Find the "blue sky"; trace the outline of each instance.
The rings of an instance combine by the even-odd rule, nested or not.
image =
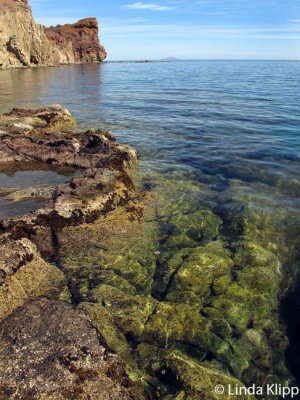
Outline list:
[[[30,0],[36,20],[46,26],[72,22],[85,17],[94,16],[98,18],[100,25],[100,37],[109,54],[109,60],[155,59],[169,57],[177,57],[187,59],[295,59],[300,60],[300,0],[294,0],[152,0],[147,1],[123,0]]]

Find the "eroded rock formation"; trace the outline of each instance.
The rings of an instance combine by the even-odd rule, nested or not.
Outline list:
[[[48,66],[71,63],[100,62],[106,58],[106,52],[104,48],[100,43],[98,35],[98,24],[96,18],[88,18],[80,21],[76,24],[53,28],[45,28],[34,21],[29,4],[27,0],[0,0],[0,69],[39,66]]]
[[[91,222],[129,199],[134,192],[134,185],[125,170],[137,161],[136,152],[130,147],[116,143],[115,138],[108,132],[101,130],[93,130],[76,134],[67,132],[67,128],[73,127],[75,122],[69,112],[60,106],[49,106],[51,107],[35,110],[22,110],[16,109],[11,112],[0,117],[1,144],[0,157],[0,163],[15,162],[21,163],[35,161],[50,165],[74,167],[81,170],[81,174],[67,182],[54,188],[49,201],[45,207],[20,218],[3,220],[0,224],[2,232],[9,232],[16,240],[25,237],[35,242],[42,254],[49,257],[56,252],[58,231],[65,226],[87,222]]]
[[[50,298],[57,299],[61,296],[67,295],[67,282],[65,276],[59,269],[43,260],[36,247],[31,241],[24,239],[13,241],[5,235],[1,236],[0,243],[1,258],[0,263],[0,320],[11,314],[14,310],[28,301],[33,300],[41,296],[47,296]]]
[[[106,52],[103,46],[100,46],[98,34],[98,21],[94,18],[89,18],[78,21],[77,23],[70,25],[71,24],[55,27],[45,29],[46,35],[53,47],[58,48],[59,60],[60,63],[69,63],[92,62],[103,61],[106,57]]]

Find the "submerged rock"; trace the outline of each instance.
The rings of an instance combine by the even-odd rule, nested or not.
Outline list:
[[[156,372],[166,384],[173,386],[173,394],[164,396],[163,400],[174,399],[185,399],[196,400],[200,399],[207,400],[217,400],[221,398],[227,400],[232,399],[236,399],[244,400],[254,398],[246,394],[230,394],[228,388],[245,388],[241,382],[224,373],[219,369],[208,362],[199,363],[179,352],[162,352],[159,364],[153,363],[153,367]],[[215,391],[219,388],[224,388],[224,392],[220,394]]]
[[[66,227],[59,232],[58,238],[60,245],[60,250],[58,254],[58,263],[68,277],[74,302],[91,300],[93,296],[93,290],[102,285],[109,285],[117,288],[130,295],[149,295],[151,292],[157,257],[154,253],[158,246],[157,239],[157,226],[154,220],[153,207],[153,196],[148,193],[141,193],[125,205],[116,209],[93,223],[76,226]],[[79,250],[77,245],[79,241],[81,245]]]
[[[285,353],[287,340],[279,315],[279,304],[285,272],[284,260],[288,261],[287,252],[291,256],[297,245],[298,236],[288,243],[289,234],[297,227],[297,221],[286,221],[283,208],[259,209],[257,199],[227,197],[231,187],[220,194],[213,193],[201,186],[179,181],[164,181],[158,186],[154,179],[151,189],[154,196],[154,204],[149,205],[156,211],[152,221],[156,226],[156,234],[145,242],[143,229],[135,233],[136,249],[140,259],[144,258],[143,266],[144,282],[150,282],[151,292],[130,290],[139,278],[141,267],[136,262],[137,256],[130,246],[135,240],[130,238],[126,244],[116,238],[115,247],[119,246],[119,257],[108,249],[96,252],[93,261],[83,257],[78,270],[82,269],[80,290],[92,301],[105,308],[117,332],[127,339],[133,351],[132,356],[142,370],[153,378],[152,385],[158,388],[158,398],[200,398],[214,399],[214,381],[210,381],[210,376],[215,376],[215,369],[224,375],[223,380],[236,378],[238,386],[278,382],[287,386],[291,378],[285,364]],[[149,248],[156,249],[152,252],[156,259],[155,271],[145,267]],[[199,385],[182,383],[187,379],[192,364],[199,381]],[[108,274],[102,279],[103,272],[111,267],[118,272],[118,279],[108,279]],[[180,366],[167,369],[174,354],[179,354]],[[65,261],[69,265],[76,264],[76,255]],[[131,274],[122,274],[127,265],[132,265]],[[91,280],[88,270],[98,272],[101,279],[97,280],[97,272]],[[260,219],[267,212],[270,217]],[[284,229],[279,227],[280,221]]]

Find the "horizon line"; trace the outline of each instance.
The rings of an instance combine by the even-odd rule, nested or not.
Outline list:
[[[178,59],[174,57],[174,59],[165,58],[151,59],[144,58],[138,59],[126,59],[128,60],[122,59],[104,60],[103,63],[116,62],[145,62],[143,63],[152,62],[172,62],[193,61],[268,61],[299,62],[300,58],[298,59],[274,59],[276,58],[265,59],[257,58],[259,59],[241,58],[186,58],[182,59],[178,58]]]

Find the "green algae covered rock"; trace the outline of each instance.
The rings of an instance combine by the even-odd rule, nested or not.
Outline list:
[[[225,276],[229,280],[230,273],[233,263],[231,259],[226,251],[219,242],[214,242],[206,246],[195,248],[183,262],[181,266],[175,274],[166,298],[173,301],[179,300],[183,301],[202,302],[211,294],[212,285],[216,279]],[[217,281],[215,285],[219,285]]]
[[[0,242],[0,250],[1,254],[0,267],[1,271],[0,300],[0,320],[2,320],[11,314],[13,311],[27,302],[34,300],[42,296],[47,296],[48,298],[69,300],[69,292],[67,288],[67,282],[64,275],[59,269],[43,260],[35,245],[27,239],[22,239],[14,241],[7,237],[3,236]]]
[[[185,248],[171,254],[162,253],[159,257],[157,261],[157,266],[153,284],[152,293],[155,297],[162,298],[166,295],[169,289],[169,286],[172,282],[174,276],[179,269],[183,263],[188,257],[192,250],[191,248]]]
[[[92,300],[102,304],[108,311],[116,325],[124,332],[131,337],[137,340],[141,337],[144,331],[146,323],[149,317],[153,312],[158,303],[157,301],[149,297],[136,296],[128,295],[118,289],[108,285],[102,285],[92,291]]]
[[[271,381],[288,384],[289,374],[286,369],[284,354],[287,343],[278,315],[281,282],[284,275],[283,266],[289,250],[293,249],[297,239],[286,247],[287,236],[286,225],[275,238],[277,230],[284,220],[284,211],[264,210],[264,199],[260,205],[253,206],[255,193],[236,182],[232,182],[220,193],[213,193],[203,185],[180,181],[157,179],[153,188],[154,200],[150,205],[154,209],[142,223],[140,228],[131,234],[132,226],[122,222],[123,237],[116,235],[114,243],[93,239],[93,246],[76,260],[73,256],[66,262],[68,269],[75,260],[76,276],[81,278],[72,286],[92,303],[82,305],[101,335],[108,341],[110,347],[127,359],[137,377],[149,389],[150,398],[168,399],[218,399],[213,389],[217,382],[240,385],[260,384]],[[224,393],[222,398],[235,398]]]
[[[187,304],[183,304],[167,302],[159,302],[148,297],[136,296],[131,296],[127,295],[115,288],[103,285],[93,290],[93,300],[102,304],[109,316],[110,321],[121,330],[126,337],[136,341],[141,341],[147,343],[155,343],[162,348],[169,349],[183,349],[188,352],[193,351],[201,361],[208,351],[216,355],[223,362],[230,364],[234,370],[242,370],[248,367],[247,362],[241,354],[234,351],[228,343],[212,331],[212,323],[216,324],[216,320],[212,320],[202,317],[197,306],[192,307]],[[223,321],[222,331],[230,331],[230,326]],[[218,328],[220,331],[220,320]]]
[[[130,295],[149,295],[152,289],[153,281],[153,276],[155,272],[158,247],[157,238],[157,226],[153,218],[153,208],[147,205],[149,211],[145,211],[143,218],[139,216],[140,210],[146,207],[146,203],[152,201],[151,199],[137,199],[135,204],[129,207],[121,207],[93,224],[68,228],[68,239],[62,242],[60,264],[70,280],[72,291],[79,301],[91,300],[93,289],[101,285],[106,285],[115,287]],[[81,246],[79,250],[74,238],[81,242]]]
[[[105,341],[109,348],[119,355],[122,359],[128,363],[131,363],[132,358],[131,355],[131,349],[128,343],[125,338],[124,334],[118,329],[112,320],[111,316],[107,309],[99,304],[87,303],[81,303],[78,308],[84,311],[86,315],[88,315],[93,325],[101,335]]]
[[[300,244],[299,231],[300,216],[295,204],[294,199],[288,197],[283,193],[275,188],[265,184],[256,182],[251,184],[237,180],[231,180],[227,189],[220,196],[220,204],[222,204],[223,221],[226,225],[228,235],[250,242],[255,243],[266,251],[272,252],[280,261],[281,263],[293,260],[296,254],[296,251]]]
[[[169,395],[165,396],[164,399],[187,399],[196,400],[201,399],[205,400],[220,399],[249,399],[254,398],[247,395],[232,395],[230,390],[234,389],[236,386],[241,387],[245,387],[242,383],[223,372],[211,363],[207,362],[199,363],[177,351],[177,352],[166,353],[162,354],[160,363],[159,365],[154,363],[153,368],[162,378],[166,382],[172,382],[173,386],[173,392],[172,397]],[[223,387],[225,393],[217,394],[218,389],[222,391]]]
[[[163,235],[165,229],[165,239],[162,247],[167,251],[167,249],[177,249],[196,246],[200,244],[208,243],[218,237],[221,221],[219,217],[209,210],[199,210],[193,213],[189,212],[184,214],[180,213],[175,213],[166,218],[165,226],[162,225],[161,230]]]
[[[207,352],[214,354],[225,362],[229,362],[234,357],[236,361],[239,360],[239,356],[233,354],[234,352],[230,346],[222,338],[211,331],[210,321],[202,317],[197,309],[183,304],[161,303],[147,321],[141,340],[150,343],[155,341],[161,348],[170,349],[184,349],[186,352],[191,353],[200,360],[206,356]],[[245,365],[245,360],[241,357],[239,364]]]

